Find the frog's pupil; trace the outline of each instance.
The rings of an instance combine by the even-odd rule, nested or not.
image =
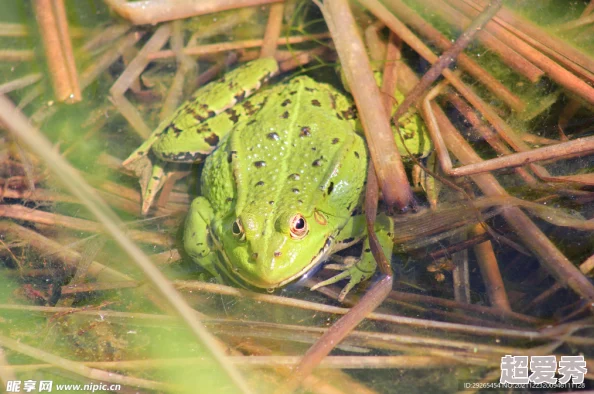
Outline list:
[[[299,218],[295,224],[295,228],[298,230],[300,230],[304,228],[305,227],[305,223],[303,218]]]
[[[241,232],[241,230],[237,222],[238,221],[235,221],[232,226],[232,231],[234,235],[239,235]]]

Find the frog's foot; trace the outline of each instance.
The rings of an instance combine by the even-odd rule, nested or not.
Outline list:
[[[353,256],[347,256],[345,257],[341,256],[333,255],[329,258],[336,263],[328,264],[325,265],[324,268],[332,270],[338,270],[343,271],[355,265],[360,259]]]
[[[145,176],[140,178],[141,189],[142,193],[142,199],[141,212],[144,216],[147,214],[154,201],[157,194],[168,180],[174,173],[171,169],[170,163],[156,162],[152,167],[152,169],[148,178]]]
[[[152,160],[147,156],[137,158],[127,165],[127,169],[133,172],[138,177],[141,190],[141,214],[146,215],[153,203],[157,194],[171,177],[180,174],[176,169],[176,164],[166,162],[159,160]]]
[[[330,264],[326,266],[326,268],[343,271],[333,277],[319,283],[312,287],[311,290],[315,290],[321,287],[329,285],[348,278],[350,280],[340,293],[338,297],[338,301],[342,302],[348,293],[358,284],[370,278],[375,273],[376,267],[376,263],[370,251],[366,250],[360,259],[352,257],[348,257],[344,259],[343,264]]]

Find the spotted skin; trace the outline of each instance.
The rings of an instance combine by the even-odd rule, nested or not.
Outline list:
[[[127,161],[132,161],[150,151],[158,160],[154,164],[155,182],[162,180],[167,174],[166,163],[204,162],[201,178],[201,195],[192,202],[184,228],[184,246],[189,256],[219,279],[225,278],[240,286],[262,288],[277,288],[297,279],[338,251],[363,240],[363,252],[354,264],[342,267],[340,273],[322,284],[326,285],[344,279],[348,280],[343,296],[358,283],[372,276],[377,266],[369,249],[361,202],[367,173],[368,154],[352,100],[331,86],[304,76],[295,77],[287,82],[255,92],[276,70],[276,63],[270,59],[261,59],[244,65],[200,90],[154,133]],[[392,222],[386,217],[379,217],[376,228],[384,252],[390,256],[392,245],[390,237]],[[156,183],[147,189],[153,197],[158,189]]]
[[[220,142],[218,148],[206,159],[201,180],[202,195],[193,202],[186,223],[184,241],[186,249],[191,256],[215,275],[223,275],[238,285],[262,288],[277,288],[301,276],[334,252],[335,247],[340,249],[343,230],[358,242],[365,237],[365,226],[351,217],[352,210],[359,205],[366,176],[367,152],[363,139],[357,132],[355,121],[336,117],[339,110],[347,111],[353,105],[347,98],[331,86],[317,82],[308,77],[300,76],[256,94],[249,100],[259,104],[259,110],[251,115],[248,120],[239,120]],[[352,286],[369,277],[375,270],[373,256],[364,254],[354,270]],[[302,215],[308,225],[308,234],[302,239],[293,239],[290,234],[290,222],[297,214]],[[233,235],[233,226],[239,218],[246,238],[238,238]],[[209,239],[214,247],[207,252],[203,248]],[[351,277],[348,272],[340,277]],[[364,271],[370,274],[359,275]]]
[[[143,193],[143,213],[146,214],[155,197],[167,178],[169,172],[167,163],[190,163],[201,162],[215,148],[222,137],[238,122],[240,117],[248,116],[259,110],[258,102],[253,100],[242,106],[235,106],[239,102],[245,101],[269,79],[278,73],[278,65],[274,59],[264,58],[246,64],[230,72],[226,76],[203,87],[158,126],[148,139],[123,162],[123,166],[132,169],[135,163],[150,152],[154,153],[157,158],[166,163],[153,163],[152,174]],[[234,111],[226,113],[227,116],[217,116],[234,106]]]

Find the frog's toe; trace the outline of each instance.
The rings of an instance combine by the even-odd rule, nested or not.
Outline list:
[[[144,216],[147,214],[154,202],[157,195],[170,178],[176,174],[170,167],[169,163],[155,163],[152,168],[150,176],[145,181],[141,181],[142,199],[141,212]]]
[[[369,279],[373,275],[374,271],[366,271],[361,269],[357,264],[353,264],[353,265],[345,269],[340,273],[324,281],[320,282],[313,286],[312,286],[311,290],[315,290],[321,287],[329,285],[335,283],[344,279],[349,278],[349,282],[347,284],[343,289],[339,295],[338,299],[341,303],[348,293],[358,284],[365,280]]]
[[[167,180],[172,174],[169,172],[165,171],[165,168],[157,165],[154,165],[152,169],[151,175],[145,185],[141,183],[142,195],[142,202],[141,211],[143,215],[147,214],[155,199],[157,194],[163,186]]]
[[[343,271],[347,270],[357,264],[361,260],[353,256],[349,256],[345,257],[333,255],[331,258],[336,263],[327,264],[323,267],[330,270]]]
[[[333,284],[350,276],[350,274],[348,270],[346,270],[324,281],[322,281],[311,287],[312,291],[317,289],[328,285]]]

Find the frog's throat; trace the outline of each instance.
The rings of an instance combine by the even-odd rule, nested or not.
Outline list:
[[[263,287],[255,284],[232,269],[232,265],[228,257],[225,253],[221,243],[212,237],[219,255],[223,257],[224,264],[220,262],[220,258],[215,260],[220,263],[215,267],[236,285],[245,289],[254,288],[262,289]],[[305,268],[294,275],[276,284],[270,285],[265,288],[270,289],[274,289],[282,287],[305,275],[317,265],[324,261],[328,255],[334,242],[334,236],[329,236],[324,245]]]

